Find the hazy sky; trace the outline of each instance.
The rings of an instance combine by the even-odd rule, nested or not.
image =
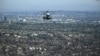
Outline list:
[[[100,1],[98,0],[99,1],[95,0],[0,0],[0,11],[26,11],[41,10],[60,10],[75,11],[100,11]]]

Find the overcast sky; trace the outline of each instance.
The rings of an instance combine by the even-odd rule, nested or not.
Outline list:
[[[98,0],[0,0],[0,11],[27,11],[42,10],[60,10],[75,11],[100,11],[100,1]]]

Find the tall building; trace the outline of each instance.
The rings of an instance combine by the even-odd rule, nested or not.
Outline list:
[[[3,18],[4,23],[5,22],[7,22],[7,17],[5,15]]]

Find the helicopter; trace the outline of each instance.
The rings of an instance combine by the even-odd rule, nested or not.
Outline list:
[[[44,21],[45,19],[48,20],[52,19],[51,15],[50,15],[49,11],[46,11],[43,16]]]

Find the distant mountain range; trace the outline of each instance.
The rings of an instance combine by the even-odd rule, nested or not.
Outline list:
[[[70,15],[83,14],[92,14],[90,15],[95,14],[100,14],[100,12],[93,12],[81,11],[64,11],[61,10],[57,11],[48,11],[52,14],[51,15],[59,14],[60,15]],[[41,15],[46,11],[26,11],[24,12],[0,12],[0,14],[9,15],[16,15],[20,14],[25,15]]]

